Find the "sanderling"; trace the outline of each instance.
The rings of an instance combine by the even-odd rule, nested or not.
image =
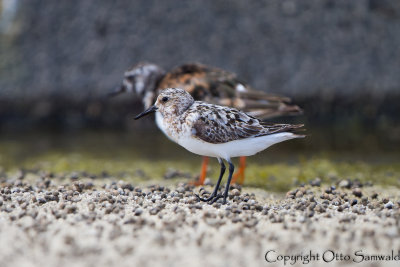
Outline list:
[[[154,105],[135,117],[137,119],[154,112],[159,115],[162,128],[168,136],[171,139],[191,152],[200,155],[210,157],[216,157],[221,165],[221,169],[219,178],[213,192],[209,198],[205,198],[197,197],[203,201],[209,201],[213,203],[222,197],[225,204],[226,202],[234,168],[234,166],[231,161],[231,157],[249,156],[253,155],[265,149],[274,144],[291,139],[305,137],[294,132],[304,125],[276,124],[266,124],[256,118],[234,108],[216,105],[200,101],[195,101],[191,95],[185,90],[177,88],[169,88],[161,91],[157,98]],[[229,165],[229,174],[226,186],[223,194],[218,194],[221,181],[225,171],[225,167],[223,160],[227,161]]]
[[[146,110],[156,101],[156,97],[163,89],[171,87],[181,88],[189,92],[195,100],[204,101],[208,103],[216,104],[233,107],[244,111],[251,115],[264,120],[268,118],[285,115],[295,115],[301,113],[301,109],[295,105],[289,104],[290,99],[286,97],[264,93],[253,89],[248,85],[240,81],[235,74],[217,68],[195,63],[182,65],[167,72],[155,64],[145,63],[140,63],[126,71],[122,85],[115,90],[111,95],[116,95],[126,91],[130,92],[134,92],[141,97]],[[245,157],[241,157],[238,171],[234,176],[232,183],[237,179],[241,185],[244,180]],[[204,157],[199,179],[195,184],[203,184],[206,176],[208,158]],[[162,127],[160,117],[156,116],[156,122],[159,128],[165,133]]]

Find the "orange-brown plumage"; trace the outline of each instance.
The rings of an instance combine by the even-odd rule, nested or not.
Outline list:
[[[297,106],[290,103],[290,99],[282,96],[270,94],[252,89],[251,87],[238,79],[235,74],[213,67],[211,67],[196,63],[182,65],[175,68],[162,77],[157,87],[157,93],[166,88],[182,88],[189,92],[196,100],[215,104],[228,106],[237,108],[251,114],[265,119],[278,116],[297,114],[301,113],[301,109]]]

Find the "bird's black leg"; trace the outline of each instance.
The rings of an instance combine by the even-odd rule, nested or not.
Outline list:
[[[218,158],[218,160],[220,164],[221,168],[219,177],[216,185],[213,192],[209,198],[201,198],[200,196],[196,195],[197,196],[199,200],[204,201],[209,201],[214,198],[217,194],[219,189],[222,178],[225,172],[226,168],[224,164],[222,159]]]
[[[215,197],[214,198],[211,202],[211,204],[215,202],[220,198],[223,197],[223,204],[226,204],[226,200],[228,195],[229,190],[232,177],[234,170],[234,166],[230,160],[228,160],[229,168],[229,174],[227,182],[224,193],[223,195],[219,195]]]
[[[227,183],[225,188],[224,197],[223,203],[224,203],[225,205],[226,201],[228,195],[231,182],[233,173],[234,171],[234,166],[230,160],[228,161],[229,165],[229,174]]]

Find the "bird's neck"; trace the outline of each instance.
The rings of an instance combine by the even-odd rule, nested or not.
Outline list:
[[[165,111],[161,113],[163,126],[164,126],[165,132],[169,137],[170,138],[176,142],[178,142],[178,140],[179,136],[184,135],[186,134],[188,129],[190,128],[188,124],[187,126],[188,115],[190,114],[189,110],[192,105],[189,105],[185,106],[180,106],[180,109],[167,112]]]
[[[158,94],[159,94],[158,85],[165,75],[165,71],[161,69],[158,69],[157,71],[150,74],[145,83],[144,88],[145,89],[142,96],[142,100],[143,104],[146,109],[150,107],[155,101]]]

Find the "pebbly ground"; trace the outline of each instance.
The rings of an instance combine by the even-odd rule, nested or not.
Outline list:
[[[0,266],[211,266],[285,266],[279,255],[307,255],[311,249],[312,254],[319,254],[319,259],[312,260],[307,266],[321,266],[324,262],[321,255],[333,266],[356,264],[351,260],[361,261],[362,256],[355,256],[355,252],[365,256],[360,266],[398,266],[399,261],[388,260],[372,261],[365,257],[376,254],[390,255],[393,249],[396,255],[400,247],[400,194],[397,188],[383,188],[344,180],[335,185],[321,185],[319,179],[281,195],[261,190],[234,186],[230,193],[229,203],[225,206],[218,202],[212,205],[198,201],[193,193],[208,194],[213,190],[211,186],[196,188],[183,183],[159,182],[163,185],[136,185],[110,179],[87,179],[76,177],[61,180],[44,173],[2,178],[0,186]],[[272,249],[268,256],[269,261],[278,260],[275,264],[266,262],[265,254]],[[288,258],[286,265],[294,262]],[[337,258],[332,259],[333,251]]]

